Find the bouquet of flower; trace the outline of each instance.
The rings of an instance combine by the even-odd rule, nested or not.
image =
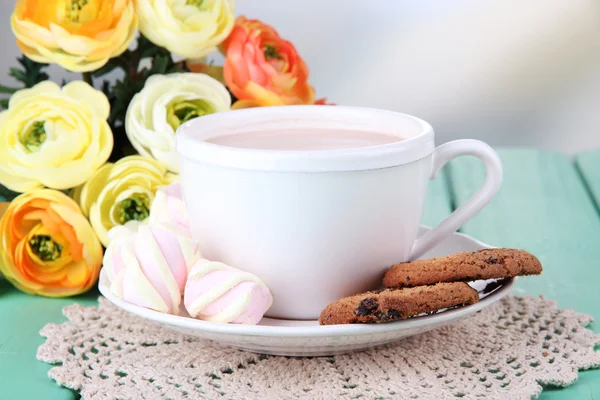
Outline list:
[[[19,289],[29,293],[57,297],[74,295],[90,289],[97,280],[105,247],[110,243],[108,231],[115,226],[146,219],[158,189],[177,180],[179,161],[175,146],[175,132],[182,123],[208,114],[249,107],[302,104],[325,104],[324,100],[315,100],[315,91],[308,82],[309,70],[293,45],[265,23],[240,16],[235,19],[233,0],[18,0],[11,18],[11,26],[23,55],[19,60],[20,67],[10,69],[10,75],[23,84],[22,88],[0,87],[0,93],[7,95],[0,103],[4,110],[0,115],[0,194],[12,202],[0,204],[0,272]],[[50,62],[82,75],[81,80],[54,84],[44,70]],[[218,50],[224,55],[223,67],[208,63],[206,56]],[[107,74],[121,76],[107,80]]]

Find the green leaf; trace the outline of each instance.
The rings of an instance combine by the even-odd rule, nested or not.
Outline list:
[[[190,72],[186,65],[184,61],[176,63],[175,63],[168,69],[167,73],[173,73]]]
[[[27,76],[24,71],[16,67],[11,67],[10,70],[9,75],[13,77],[17,80],[24,83],[27,81]]]
[[[32,87],[38,83],[49,79],[49,75],[42,70],[48,67],[48,65],[35,62],[23,55],[23,56],[17,59],[21,67],[14,67],[10,68],[9,75],[13,77],[24,84],[25,88],[29,88]]]
[[[151,68],[145,76],[146,78],[152,75],[157,74],[164,74],[168,71],[169,63],[173,63],[169,56],[161,55],[157,55],[153,60]]]
[[[7,109],[9,105],[9,99],[0,99],[0,107],[3,109]]]
[[[1,185],[0,186],[0,198],[4,197],[5,201],[11,201],[20,194],[15,192],[14,192],[5,187]]]
[[[7,87],[5,86],[0,84],[0,93],[11,94],[12,94],[19,90],[18,88],[13,88]]]
[[[150,58],[156,57],[158,55],[169,55],[167,50],[154,45],[152,45],[145,48],[141,49],[141,59]]]
[[[161,51],[167,51],[160,47],[155,45],[148,39],[145,36],[141,35],[138,38],[136,50],[140,55],[141,58],[152,57],[156,55],[161,53]]]
[[[109,102],[112,94],[110,93],[111,85],[110,81],[104,80],[103,80],[101,88],[102,92],[109,98]]]

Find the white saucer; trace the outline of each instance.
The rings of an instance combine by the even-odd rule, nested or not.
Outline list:
[[[401,321],[379,324],[320,326],[316,320],[310,321],[287,320],[263,318],[258,325],[241,325],[216,323],[197,320],[190,317],[169,315],[144,308],[122,301],[111,294],[104,271],[100,272],[99,290],[104,296],[118,307],[140,317],[153,321],[170,329],[176,330],[192,336],[208,339],[243,350],[266,354],[292,356],[324,356],[366,349],[385,344],[455,322],[487,307],[507,295],[513,283],[513,279],[498,281],[498,287],[488,293],[483,293],[483,289],[495,280],[473,282],[469,284],[479,291],[481,300],[473,305],[440,311],[436,314],[420,316]],[[463,234],[455,233],[422,257],[429,258],[464,251],[472,251],[492,247]]]

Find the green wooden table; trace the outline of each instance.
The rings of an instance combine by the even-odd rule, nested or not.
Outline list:
[[[514,290],[519,295],[543,295],[547,298],[557,300],[559,306],[590,314],[600,321],[600,208],[600,151],[586,152],[571,158],[559,153],[539,151],[531,149],[500,149],[500,154],[504,164],[505,180],[500,193],[488,207],[464,227],[462,231],[490,244],[498,246],[523,248],[537,254],[544,266],[544,274],[540,277],[525,278],[518,281]],[[47,323],[65,321],[60,309],[74,301],[87,305],[96,304],[97,291],[72,299],[48,299],[22,294],[5,282],[0,281],[0,399],[74,399],[79,397],[72,391],[59,387],[46,376],[50,366],[36,360],[37,347],[44,341],[37,332]],[[431,185],[424,217],[424,224],[434,225],[443,219],[451,210],[466,200],[480,185],[484,177],[482,166],[474,158],[456,159]],[[600,399],[600,370],[582,372],[578,382],[566,389],[545,389],[541,399]],[[591,328],[598,332],[597,324]]]

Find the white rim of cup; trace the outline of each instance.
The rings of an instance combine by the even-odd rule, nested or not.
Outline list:
[[[178,154],[187,160],[197,163],[231,168],[272,172],[325,172],[356,171],[386,168],[407,164],[431,155],[435,147],[433,129],[427,122],[409,115],[391,111],[362,107],[310,105],[262,107],[216,113],[191,120],[178,127],[176,135]],[[383,145],[346,149],[303,151],[246,149],[223,146],[204,141],[221,135],[250,132],[258,130],[274,130],[286,128],[320,128],[366,130],[397,135],[403,139],[393,143]]]

